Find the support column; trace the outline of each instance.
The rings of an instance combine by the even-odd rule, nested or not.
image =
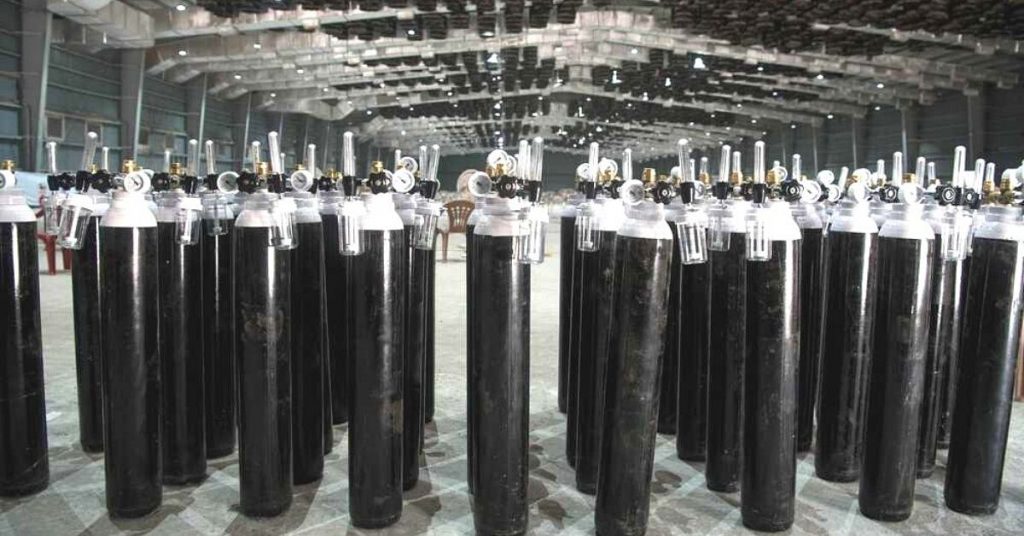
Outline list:
[[[812,142],[812,156],[811,163],[813,166],[811,173],[806,173],[810,178],[814,178],[815,175],[820,168],[819,163],[819,130],[817,126],[812,124],[811,128]]]
[[[902,150],[904,153],[906,162],[915,161],[918,156],[921,156],[920,151],[919,124],[918,120],[919,114],[919,109],[917,103],[909,103],[900,110],[901,116]]]
[[[866,151],[867,147],[866,140],[866,124],[864,119],[853,117],[851,120],[851,131],[853,166],[854,169],[867,166],[867,162]]]
[[[199,140],[201,144],[205,141],[204,137],[207,101],[207,74],[204,74],[194,79],[187,85],[186,120],[186,130],[190,138]]]
[[[986,149],[985,144],[985,110],[986,94],[983,87],[975,94],[969,94],[967,97],[968,133],[968,154],[971,161],[980,157],[984,157]]]
[[[47,90],[52,34],[52,15],[47,9],[47,0],[23,0],[21,10],[21,59],[19,85],[20,100],[23,106],[22,127],[25,137],[22,144],[22,167],[43,172],[46,166],[45,159]]]
[[[123,157],[138,160],[139,135],[143,97],[145,66],[145,49],[126,49],[121,51],[121,86],[120,117],[122,125],[122,133]]]
[[[252,93],[249,93],[236,99],[233,103],[233,158],[237,169],[244,169],[249,142],[249,134],[251,118]]]

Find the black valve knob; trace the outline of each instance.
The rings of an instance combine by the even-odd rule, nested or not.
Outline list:
[[[651,191],[652,198],[656,203],[669,204],[676,195],[675,189],[673,185],[666,181],[659,181],[654,186]]]
[[[950,205],[958,205],[962,202],[963,194],[962,189],[954,187],[950,185],[941,185],[936,188],[935,197],[939,205],[945,206]]]
[[[717,182],[712,185],[712,193],[715,198],[720,200],[724,200],[728,199],[731,188],[730,184],[727,182]]]
[[[779,192],[782,199],[788,202],[795,202],[800,200],[801,198],[803,188],[797,180],[786,180],[781,183],[779,187]]]
[[[421,196],[427,199],[433,199],[439,189],[439,182],[435,180],[424,180],[419,183],[420,192]]]
[[[884,185],[879,190],[879,199],[887,203],[894,203],[898,201],[898,197],[899,191],[898,187],[891,185]]]
[[[253,173],[249,172],[243,172],[238,176],[237,183],[238,191],[249,194],[255,193],[258,190],[260,183],[259,177]]]
[[[505,175],[499,178],[497,182],[497,192],[499,197],[511,199],[517,197],[522,188],[522,184],[517,178]]]
[[[377,173],[371,173],[368,179],[368,183],[372,193],[377,194],[385,193],[391,191],[392,181],[384,172],[379,172]]]
[[[113,177],[108,172],[100,171],[92,176],[91,183],[88,188],[94,189],[102,193],[108,192],[113,186]]]
[[[155,173],[152,179],[151,184],[152,190],[155,192],[169,191],[172,187],[172,180],[170,175],[165,172]]]

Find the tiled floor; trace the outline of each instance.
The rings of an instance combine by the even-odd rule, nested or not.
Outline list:
[[[150,532],[178,536],[221,533],[244,534],[364,534],[349,525],[345,427],[335,429],[336,449],[328,458],[323,482],[297,489],[292,509],[277,519],[256,521],[238,514],[238,472],[234,457],[210,463],[209,478],[197,487],[165,488],[163,507],[153,515],[137,521],[112,521],[104,512],[103,457],[85,455],[77,445],[77,418],[71,324],[70,279],[69,275],[42,278],[52,484],[46,491],[27,499],[0,501],[0,534],[53,536]],[[472,519],[465,481],[465,363],[464,262],[438,264],[437,417],[426,442],[425,463],[419,486],[407,493],[403,517],[398,525],[373,533],[458,535],[472,533]],[[813,459],[807,455],[799,460],[797,518],[793,534],[1021,534],[1024,525],[1024,407],[1018,403],[1012,428],[1000,510],[992,516],[973,518],[946,509],[942,502],[943,454],[935,477],[917,482],[917,500],[912,518],[904,523],[880,524],[857,514],[857,484],[837,485],[813,477]],[[532,534],[593,534],[593,498],[574,491],[574,477],[564,458],[564,417],[556,411],[557,256],[549,256],[547,263],[534,270],[531,390],[531,442],[530,525]],[[673,438],[661,436],[656,454],[649,534],[720,534],[747,533],[740,525],[739,496],[708,492],[699,466],[676,459]],[[458,241],[454,242],[452,259],[461,258]]]

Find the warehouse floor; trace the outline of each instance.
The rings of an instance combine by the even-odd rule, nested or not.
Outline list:
[[[19,500],[0,500],[0,534],[57,536],[75,534],[155,533],[182,536],[193,534],[296,534],[466,534],[472,531],[471,506],[466,492],[465,397],[465,286],[460,237],[453,238],[451,262],[437,264],[437,414],[426,441],[425,461],[419,485],[407,494],[403,517],[397,525],[383,531],[361,531],[349,525],[345,426],[335,428],[336,448],[327,460],[323,482],[296,489],[294,505],[288,513],[272,520],[252,520],[238,514],[238,469],[235,456],[210,463],[208,480],[196,487],[165,487],[163,508],[141,520],[113,521],[104,512],[103,457],[85,455],[77,445],[77,418],[71,311],[70,275],[42,276],[51,472],[51,487],[36,496]],[[554,253],[534,271],[531,389],[531,534],[593,534],[593,498],[574,491],[574,477],[564,457],[565,419],[556,409],[558,257]],[[1024,522],[1024,405],[1016,404],[1000,509],[993,516],[973,518],[952,512],[942,505],[943,452],[934,477],[917,483],[917,500],[912,518],[905,523],[881,524],[857,514],[857,484],[836,485],[813,477],[813,456],[799,457],[797,519],[791,533],[838,534],[1019,534]],[[676,459],[673,438],[661,435],[656,453],[649,534],[745,534],[740,522],[739,494],[715,494],[705,489],[701,466]],[[557,235],[549,236],[549,253],[557,246]]]

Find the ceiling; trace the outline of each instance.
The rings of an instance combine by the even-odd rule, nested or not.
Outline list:
[[[863,117],[871,107],[931,104],[943,90],[975,95],[986,85],[1007,89],[1018,85],[1024,62],[1024,4],[994,0],[829,0],[672,0],[668,1],[532,0],[310,0],[188,1],[166,0],[50,0],[51,9],[85,26],[101,28],[108,46],[147,47],[147,72],[181,83],[206,75],[209,93],[231,99],[250,93],[258,110],[309,114],[324,120],[337,121],[382,145],[403,146],[405,138],[438,138],[452,152],[472,152],[501,143],[511,146],[522,136],[544,135],[550,147],[579,152],[596,139],[612,150],[641,146],[640,157],[662,155],[673,148],[665,141],[687,135],[697,147],[745,137],[756,138],[773,127],[796,124],[819,125],[837,115]],[[84,8],[100,5],[107,18]],[[117,32],[118,19],[135,21]]]

